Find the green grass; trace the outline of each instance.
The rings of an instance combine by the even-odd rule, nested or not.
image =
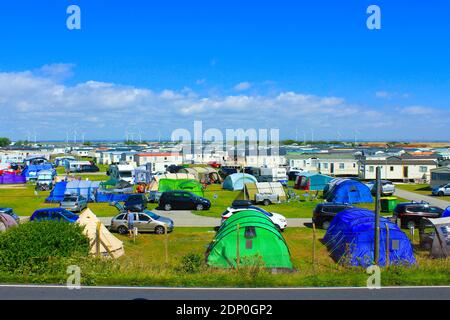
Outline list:
[[[211,201],[211,209],[207,211],[193,211],[194,214],[211,217],[219,217],[232,202],[237,199],[243,199],[243,193],[240,191],[230,191],[222,189],[221,185],[209,185],[205,191],[204,196]],[[302,201],[298,202],[288,202],[277,204],[272,204],[263,208],[272,212],[276,212],[283,215],[287,218],[312,218],[312,213],[317,204],[324,202],[320,192],[318,199],[314,200],[305,200],[305,191],[297,190],[293,190],[301,196]],[[368,203],[366,204],[358,204],[357,207],[365,208],[371,210],[375,209],[375,203]],[[407,201],[405,199],[399,198],[399,202]],[[214,197],[216,194],[217,198]]]
[[[316,248],[316,265],[312,262],[313,232],[310,228],[294,228],[286,230],[283,234],[290,249],[291,257],[296,272],[287,274],[271,274],[265,270],[257,267],[237,270],[225,270],[209,268],[203,264],[196,272],[182,271],[183,257],[193,254],[203,257],[207,246],[214,237],[214,231],[209,228],[176,228],[168,237],[168,264],[165,260],[165,237],[152,234],[140,234],[135,242],[125,236],[118,236],[124,243],[126,255],[115,261],[105,261],[91,260],[78,262],[82,270],[82,283],[86,285],[114,285],[200,287],[286,287],[311,286],[315,287],[332,286],[365,286],[368,276],[362,268],[339,266],[331,259],[327,250],[320,240],[324,236],[324,231],[318,230],[315,244]],[[392,285],[450,285],[449,260],[437,260],[429,259],[426,252],[416,252],[417,266],[406,268],[395,267],[382,271],[381,278],[383,286]],[[30,283],[65,283],[67,274],[50,274],[37,277],[17,274],[13,275],[1,273],[0,282]]]
[[[430,185],[426,184],[395,184],[396,188],[407,191],[419,194],[428,196],[432,196],[431,192],[431,188]],[[450,196],[444,196],[442,197],[436,197],[439,199],[450,201]]]

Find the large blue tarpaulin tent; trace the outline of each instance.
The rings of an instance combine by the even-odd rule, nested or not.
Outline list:
[[[119,202],[125,202],[131,194],[110,193],[104,193],[98,192],[96,195],[96,202],[102,203]]]
[[[375,216],[374,212],[367,209],[357,208],[352,208],[340,212],[332,221],[323,240],[334,260],[342,264],[357,266],[367,267],[374,264],[374,258]],[[398,226],[385,218],[380,218],[380,237],[379,266],[386,266],[387,229],[389,232],[389,265],[412,265],[416,263],[412,245],[406,234],[402,232]]]
[[[349,179],[341,179],[337,181],[332,181],[332,186],[326,191],[325,197],[328,202],[353,204],[356,203],[372,203],[373,199],[369,187],[362,183],[355,180]]]
[[[57,203],[61,202],[64,198],[65,193],[66,189],[67,183],[66,181],[62,181],[58,183],[57,183],[51,192],[49,197],[44,200],[48,203]]]
[[[76,180],[74,181],[68,182],[66,187],[65,194],[70,195],[80,195],[86,198],[90,202],[95,202],[96,200],[96,194],[98,189],[100,185],[100,182],[96,181],[80,180]]]

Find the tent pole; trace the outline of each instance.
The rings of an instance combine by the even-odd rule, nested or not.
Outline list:
[[[390,262],[389,260],[390,248],[390,235],[389,226],[386,222],[385,226],[386,230],[386,240],[385,238],[386,244],[386,249],[385,247],[386,253],[386,267],[388,270]]]
[[[379,257],[380,235],[380,207],[381,185],[381,167],[378,166],[376,169],[376,192],[375,213],[375,235],[374,239],[375,243],[374,244],[374,261],[375,265],[379,266]]]
[[[237,264],[237,269],[239,269],[240,259],[240,226],[241,225],[237,224],[237,235],[236,248]]]
[[[95,240],[96,246],[96,253],[97,257],[100,257],[100,247],[101,241],[100,237],[101,221],[97,222],[96,231],[96,242]]]

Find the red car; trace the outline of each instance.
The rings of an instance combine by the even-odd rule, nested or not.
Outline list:
[[[214,161],[213,162],[209,162],[208,165],[214,168],[220,168],[221,166],[222,165]]]

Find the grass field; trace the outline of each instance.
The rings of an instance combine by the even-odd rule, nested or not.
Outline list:
[[[89,260],[81,263],[82,275],[82,283],[86,285],[109,285],[203,287],[288,287],[309,286],[313,287],[334,286],[365,286],[369,275],[361,268],[338,265],[331,259],[326,248],[320,241],[324,234],[322,230],[317,230],[316,247],[316,263],[313,265],[313,230],[308,228],[292,228],[283,233],[290,250],[295,272],[284,274],[273,274],[260,267],[233,269],[215,269],[207,267],[203,261],[206,249],[215,234],[211,228],[176,228],[174,232],[167,236],[168,260],[166,264],[165,237],[152,234],[140,234],[135,241],[125,236],[117,236],[124,242],[125,255],[117,260]],[[417,265],[412,267],[392,267],[388,270],[382,269],[381,285],[450,285],[449,260],[433,260],[428,258],[427,252],[416,252]],[[24,275],[20,274],[10,275],[2,273],[0,277],[0,282],[31,283],[65,283],[67,274]],[[198,264],[185,263],[188,256],[197,256]]]
[[[422,195],[431,196],[433,195],[431,193],[431,189],[430,185],[426,184],[395,184],[396,188],[407,191],[417,193]],[[450,201],[450,196],[444,196],[442,197],[438,197],[438,199],[442,199],[445,200]]]

